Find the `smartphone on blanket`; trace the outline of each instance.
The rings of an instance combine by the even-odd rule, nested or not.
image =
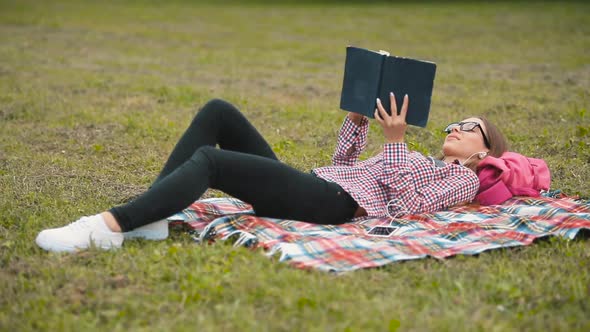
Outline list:
[[[373,226],[367,233],[368,235],[380,237],[388,237],[392,235],[398,230],[399,230],[399,227],[393,226]]]

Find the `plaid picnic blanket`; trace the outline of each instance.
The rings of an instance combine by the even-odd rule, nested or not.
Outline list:
[[[516,197],[500,205],[491,206],[465,205],[438,212],[407,215],[392,220],[380,218],[357,219],[350,223],[341,225],[319,225],[298,221],[256,217],[248,204],[232,198],[215,198],[198,201],[182,212],[168,218],[171,222],[188,226],[195,233],[194,238],[200,242],[231,239],[238,245],[265,249],[268,255],[280,254],[280,260],[299,268],[338,272],[344,272],[362,268],[376,267],[398,261],[423,258],[428,256],[440,259],[455,255],[474,255],[490,249],[529,245],[537,238],[553,235],[573,239],[581,229],[590,230],[590,200],[577,200],[569,198],[529,197]],[[390,224],[399,227],[395,234],[387,238],[371,236],[365,233],[373,226]]]

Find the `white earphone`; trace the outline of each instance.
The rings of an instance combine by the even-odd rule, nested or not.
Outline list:
[[[461,165],[465,165],[466,162],[470,160],[473,156],[477,155],[479,159],[482,159],[486,157],[488,153],[481,151],[483,152],[478,152],[474,153],[468,157],[465,161],[461,163]]]

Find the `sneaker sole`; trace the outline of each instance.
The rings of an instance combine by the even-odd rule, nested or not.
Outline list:
[[[123,233],[125,239],[129,239],[140,238],[150,240],[164,240],[169,236],[168,221],[166,220],[160,220],[160,221],[140,227],[128,232]]]
[[[79,245],[81,246],[62,244],[64,243],[59,243],[48,237],[46,233],[41,232],[36,238],[35,241],[38,246],[45,251],[61,253],[70,253],[90,249],[88,248],[95,247],[104,250],[110,250],[117,249],[121,248],[124,238],[108,240],[100,240],[96,242],[91,242],[87,245]]]

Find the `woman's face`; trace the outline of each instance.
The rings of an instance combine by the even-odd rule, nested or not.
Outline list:
[[[486,146],[482,132],[482,130],[487,133],[485,126],[482,120],[477,118],[468,118],[461,121],[461,123],[474,122],[478,123],[480,127],[476,126],[471,130],[461,130],[460,126],[458,125],[451,127],[451,132],[447,135],[443,145],[443,154],[446,156],[451,156],[457,158],[467,159],[475,153],[483,152],[487,152],[490,150]]]

